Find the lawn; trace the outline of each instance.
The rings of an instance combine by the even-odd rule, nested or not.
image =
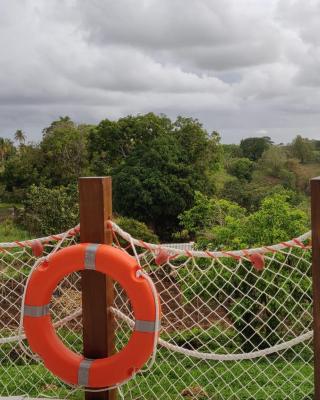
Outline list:
[[[125,399],[169,400],[188,399],[233,400],[265,400],[266,398],[274,400],[311,400],[313,387],[312,376],[313,366],[302,361],[296,361],[289,363],[284,360],[275,364],[267,360],[256,362],[252,361],[230,362],[226,363],[211,362],[209,369],[207,363],[177,356],[162,350],[158,357],[158,361],[151,371],[138,376],[122,389]],[[32,397],[43,395],[62,398],[67,397],[74,399],[80,399],[82,395],[81,390],[70,393],[71,389],[57,380],[41,365],[3,366],[0,371],[0,395],[28,395]],[[307,378],[302,385],[302,376]],[[279,375],[279,370],[284,371]]]

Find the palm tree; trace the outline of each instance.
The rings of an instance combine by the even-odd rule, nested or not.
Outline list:
[[[26,136],[22,130],[20,129],[16,131],[14,137],[15,141],[19,142],[19,144],[20,146],[25,143],[26,137]]]

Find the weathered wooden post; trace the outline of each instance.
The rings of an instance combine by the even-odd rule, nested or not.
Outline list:
[[[91,270],[86,270],[81,272],[82,298],[83,340],[83,345],[84,357],[93,359],[101,358],[112,355],[115,349],[115,320],[109,308],[113,305],[114,297],[114,289],[112,280],[108,278],[103,274],[99,272]],[[99,243],[112,244],[112,233],[108,228],[106,222],[112,218],[112,182],[111,177],[84,177],[79,179],[80,209],[80,238],[81,242]],[[85,397],[86,400],[116,400],[117,396],[117,390],[94,392],[86,392]]]
[[[313,326],[314,334],[313,338],[314,350],[314,375],[315,393],[314,400],[320,400],[320,177],[316,177],[311,180],[311,215],[312,237],[312,271],[313,293]]]

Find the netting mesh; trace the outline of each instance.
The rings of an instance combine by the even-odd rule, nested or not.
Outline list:
[[[309,234],[298,240],[276,246],[250,251],[222,253],[210,253],[153,246],[134,239],[113,224],[114,245],[134,256],[138,256],[141,266],[153,280],[160,295],[162,310],[162,325],[156,361],[151,369],[136,375],[134,379],[121,388],[120,395],[125,399],[271,399],[276,400],[291,399],[300,400],[312,399],[313,389],[312,307],[311,284],[311,252],[307,242]],[[0,395],[50,396],[64,398],[79,398],[83,395],[80,390],[73,389],[56,378],[39,363],[24,354],[21,350],[17,339],[21,297],[26,278],[36,259],[30,248],[18,246],[0,252],[0,357],[1,361],[0,380]],[[60,337],[69,347],[78,352],[82,352],[81,295],[79,274],[72,274],[61,282],[52,299],[51,313]],[[113,312],[116,318],[116,346],[118,350],[126,344],[133,328],[133,318],[129,301],[121,288],[116,284],[116,296]],[[77,242],[77,236],[70,236],[64,241],[63,246],[68,246]],[[47,255],[54,248],[55,243],[46,243],[44,248]]]

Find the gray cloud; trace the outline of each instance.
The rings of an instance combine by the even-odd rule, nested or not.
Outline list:
[[[173,117],[180,114],[199,118],[209,130],[220,130],[224,142],[237,142],[244,136],[269,134],[277,142],[288,141],[298,133],[317,138],[320,119],[318,111],[320,98],[319,64],[320,60],[320,40],[317,31],[320,24],[320,1],[308,0],[180,0],[147,0],[139,2],[131,0],[52,0],[48,2],[41,0],[2,0],[1,4],[0,27],[0,135],[12,137],[16,129],[24,129],[31,140],[39,140],[42,129],[59,116],[68,114],[78,122],[97,123],[103,118],[116,118],[131,113],[164,112]]]

